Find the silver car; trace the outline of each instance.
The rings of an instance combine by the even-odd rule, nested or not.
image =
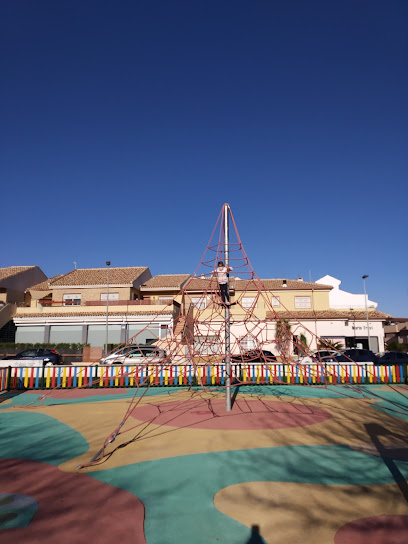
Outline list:
[[[108,366],[118,364],[132,365],[158,363],[166,362],[166,352],[162,349],[157,348],[153,345],[129,345],[122,347],[100,359],[99,364],[103,366]]]

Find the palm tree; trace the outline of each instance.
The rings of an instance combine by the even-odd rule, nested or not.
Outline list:
[[[275,339],[277,347],[284,360],[289,356],[290,346],[292,339],[291,327],[288,319],[284,318],[276,320],[276,326]]]
[[[306,336],[303,332],[296,338],[294,335],[294,340],[295,344],[294,349],[294,353],[298,355],[304,356],[305,355],[309,352],[309,348]]]
[[[344,349],[344,345],[342,343],[333,341],[331,340],[320,340],[318,347],[319,350],[327,349],[337,351]]]

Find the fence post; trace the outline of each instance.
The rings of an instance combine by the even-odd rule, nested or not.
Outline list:
[[[11,387],[11,367],[10,365],[7,369],[6,386],[6,390],[9,391],[10,391]]]

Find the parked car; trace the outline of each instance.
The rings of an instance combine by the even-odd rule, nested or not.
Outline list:
[[[322,362],[324,357],[334,356],[339,352],[335,350],[325,349],[321,350],[314,350],[311,354],[305,355],[301,355],[297,358],[296,362],[303,364],[319,363]]]
[[[59,353],[55,349],[35,348],[25,350],[15,355],[6,356],[1,360],[6,363],[0,363],[2,367],[6,366],[23,367],[49,366],[54,365],[64,365],[63,359]]]
[[[251,350],[240,354],[231,356],[231,364],[237,364],[241,363],[245,364],[260,363],[276,363],[277,359],[275,355],[271,352],[266,350],[256,350]]]
[[[403,364],[408,364],[408,353],[402,352],[390,351],[385,353],[379,357],[376,364],[384,365]]]
[[[166,352],[162,349],[150,344],[143,345],[128,345],[120,348],[100,359],[99,364],[104,366],[108,366],[118,364],[134,365],[146,363],[150,364],[153,363],[168,362]]]
[[[323,358],[323,361],[327,363],[337,363],[335,362],[344,363],[377,363],[377,356],[370,350],[366,349],[350,348]]]

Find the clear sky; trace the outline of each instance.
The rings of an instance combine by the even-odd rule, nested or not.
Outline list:
[[[195,272],[224,202],[229,203],[251,264],[260,278],[319,278],[328,273],[342,280],[341,288],[354,293],[363,293],[362,274],[368,274],[367,293],[383,312],[408,317],[407,177],[408,165],[408,2],[404,0],[267,0],[263,1],[217,0],[108,1],[98,0],[15,0],[1,3],[1,209],[2,237],[0,266],[37,265],[50,277],[78,267],[102,267],[107,259],[115,266],[149,266],[152,274]]]

